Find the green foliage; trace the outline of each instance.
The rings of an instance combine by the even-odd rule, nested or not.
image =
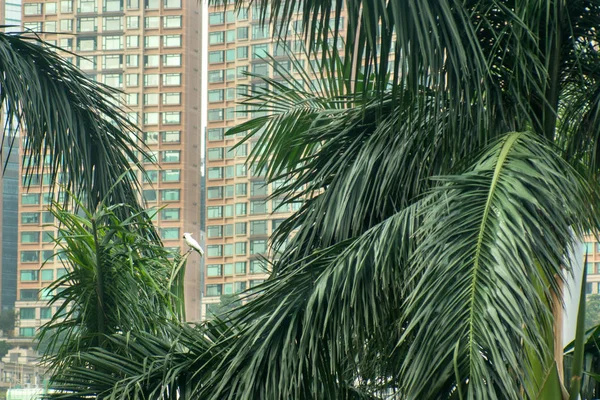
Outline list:
[[[13,346],[9,344],[4,340],[2,341],[0,341],[0,358],[5,356],[12,347],[13,349]]]
[[[120,210],[131,206],[124,204],[109,206],[102,205],[95,211],[89,211],[79,204],[80,212],[76,214],[70,212],[56,203],[52,210],[58,224],[57,253],[66,265],[67,274],[55,281],[48,289],[56,291],[50,303],[59,307],[50,322],[45,325],[39,339],[45,345],[45,360],[56,375],[60,374],[68,364],[77,360],[68,356],[95,346],[106,348],[108,335],[133,331],[141,331],[158,334],[167,320],[180,320],[183,300],[175,289],[182,279],[186,256],[170,260],[170,253],[161,245],[148,238],[144,233],[150,230],[150,220],[133,212]],[[119,217],[129,213],[130,217],[125,220]]]
[[[0,313],[0,330],[5,334],[10,335],[13,331],[15,327],[15,323],[16,315],[15,310],[5,310]]]
[[[556,398],[560,384],[553,358],[553,296],[559,295],[566,261],[576,239],[589,231],[598,231],[600,197],[598,151],[600,77],[597,28],[600,24],[600,7],[592,1],[474,1],[400,0],[391,2],[347,0],[344,7],[347,37],[342,54],[335,47],[340,18],[343,2],[274,0],[258,3],[263,16],[280,27],[288,27],[295,12],[301,10],[310,63],[305,67],[291,54],[293,69],[301,72],[298,80],[280,60],[268,58],[279,79],[263,78],[267,85],[252,93],[246,104],[265,113],[229,131],[230,135],[245,132],[256,142],[250,160],[267,170],[267,181],[283,182],[275,194],[289,202],[304,198],[303,207],[280,226],[272,241],[280,251],[271,276],[228,320],[209,322],[192,331],[176,328],[153,334],[110,335],[112,355],[97,347],[76,355],[86,363],[62,374],[64,397],[83,398],[93,394],[116,399],[190,397],[210,400],[415,398],[484,399]],[[183,348],[167,345],[190,335]],[[580,351],[572,363],[580,365]]]

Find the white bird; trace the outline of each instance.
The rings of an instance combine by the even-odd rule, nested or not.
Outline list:
[[[203,250],[197,241],[193,238],[191,233],[184,233],[183,236],[184,239],[186,244],[190,247],[190,251],[194,250],[197,251],[201,256],[205,255]]]

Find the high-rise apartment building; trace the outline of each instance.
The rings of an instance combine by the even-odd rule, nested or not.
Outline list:
[[[25,0],[23,4],[23,27],[43,33],[44,39],[80,56],[64,55],[97,81],[123,90],[122,102],[129,110],[129,118],[143,130],[143,140],[150,148],[151,160],[144,160],[152,183],[144,183],[144,196],[149,206],[164,207],[155,218],[165,247],[180,247],[187,252],[182,240],[183,232],[191,232],[201,238],[200,210],[204,206],[200,192],[201,178],[201,144],[200,97],[202,92],[200,62],[201,3],[195,0]],[[42,178],[34,177],[28,191],[21,186],[19,221],[19,269],[17,309],[20,315],[18,333],[22,336],[33,336],[39,326],[48,320],[53,312],[44,302],[50,294],[45,288],[64,271],[59,259],[52,258],[55,229],[46,225],[54,222],[47,209],[50,199],[48,193],[48,175]],[[201,259],[194,253],[189,257],[186,273],[186,311],[188,320],[200,320],[200,283]]]
[[[18,132],[6,129],[6,137],[2,145],[2,156],[0,160],[4,172],[0,176],[0,185],[2,189],[2,196],[0,200],[0,257],[1,261],[0,274],[0,311],[14,310],[17,290],[17,237],[15,233],[18,229],[18,217],[19,169],[20,161],[18,147],[19,143]],[[0,25],[5,25],[4,32],[21,31],[21,0],[0,0]],[[5,114],[0,112],[4,132]],[[11,149],[11,145],[16,146]]]
[[[584,260],[587,253],[586,269],[587,271],[586,294],[600,294],[600,244],[592,234],[585,237],[584,250]]]
[[[273,27],[260,25],[258,9],[253,7],[236,11],[231,4],[225,9],[221,6],[211,6],[208,10],[207,93],[206,178],[207,208],[206,212],[207,238],[204,304],[204,316],[210,316],[212,308],[218,306],[223,295],[234,295],[265,280],[267,264],[264,260],[273,258],[268,249],[269,238],[276,226],[289,216],[295,206],[289,204],[282,207],[277,199],[265,200],[273,191],[273,184],[266,185],[263,172],[245,164],[254,143],[253,139],[234,148],[242,138],[226,135],[227,130],[249,118],[243,105],[237,104],[250,89],[263,84],[260,79],[250,77],[245,73],[273,76],[274,72],[263,58],[268,54],[281,58],[284,64],[286,56],[283,46],[277,46],[274,40]]]

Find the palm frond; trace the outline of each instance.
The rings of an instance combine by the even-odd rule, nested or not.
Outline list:
[[[443,184],[432,194],[436,200],[422,210],[424,220],[418,235],[423,238],[412,256],[405,321],[406,328],[399,346],[405,347],[408,362],[404,362],[399,377],[407,393],[418,398],[428,398],[459,390],[468,398],[520,398],[522,389],[527,387],[529,365],[523,353],[524,345],[529,346],[542,362],[552,354],[545,341],[552,326],[550,296],[559,292],[558,285],[563,276],[563,267],[567,261],[566,252],[574,242],[573,234],[581,236],[585,230],[597,226],[597,219],[588,204],[597,202],[595,195],[581,177],[557,155],[555,150],[529,133],[511,133],[492,147],[473,167],[463,174],[439,178]]]
[[[0,33],[0,102],[6,114],[3,140],[8,142],[10,149],[14,144],[14,132],[19,130],[24,137],[23,152],[28,155],[22,163],[27,176],[34,173],[51,174],[52,190],[61,190],[58,175],[64,173],[65,192],[72,192],[77,196],[85,199],[86,207],[92,210],[108,196],[113,204],[120,203],[139,204],[139,183],[135,175],[130,173],[132,165],[143,172],[143,166],[140,160],[146,149],[138,139],[139,129],[127,119],[127,113],[114,104],[114,98],[120,96],[120,92],[105,85],[94,82],[37,37],[11,33]]]

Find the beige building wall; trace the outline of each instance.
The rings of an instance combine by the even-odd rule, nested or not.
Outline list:
[[[157,214],[156,222],[166,247],[187,249],[182,241],[183,232],[191,232],[197,237],[201,236],[200,215],[200,103],[201,84],[199,68],[201,56],[199,34],[201,25],[200,4],[195,0],[58,0],[54,1],[26,0],[23,6],[23,26],[34,31],[55,32],[60,34],[45,33],[43,39],[83,57],[62,54],[96,80],[124,90],[123,104],[130,109],[129,116],[144,132],[143,137],[159,167],[155,167],[147,159],[146,166],[154,182],[145,184],[144,195],[150,207],[166,207]],[[50,310],[44,301],[49,294],[43,289],[65,270],[58,259],[50,259],[53,247],[50,239],[56,229],[43,226],[54,221],[46,210],[48,202],[47,194],[48,182],[41,181],[31,185],[30,192],[20,191],[19,267],[17,307],[21,315],[17,332],[22,336],[32,336],[55,310]],[[200,320],[200,257],[194,253],[189,257],[186,275],[186,308],[188,320]],[[47,265],[39,270],[45,260]]]

